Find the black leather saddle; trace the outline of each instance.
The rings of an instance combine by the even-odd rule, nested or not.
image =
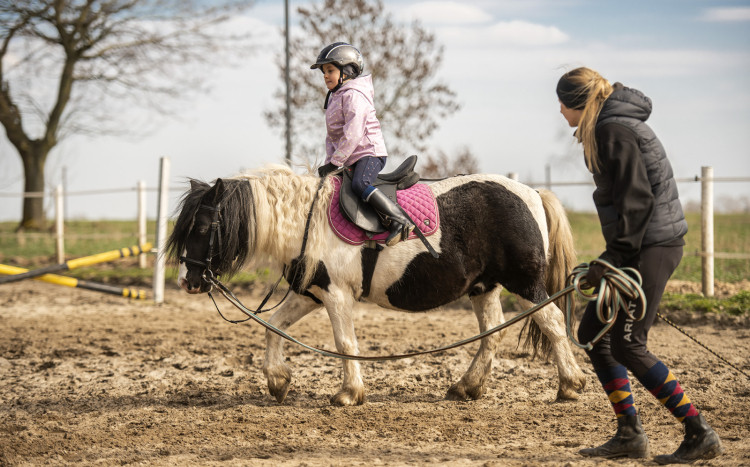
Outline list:
[[[375,234],[380,233],[386,230],[382,224],[378,215],[374,209],[358,195],[353,192],[351,186],[353,167],[348,167],[343,170],[342,184],[339,203],[342,213],[353,223],[365,231]],[[420,178],[418,173],[414,171],[417,161],[417,155],[411,155],[399,167],[392,172],[384,174],[379,174],[373,186],[375,186],[385,194],[393,201],[397,203],[396,192],[410,187],[417,183]]]

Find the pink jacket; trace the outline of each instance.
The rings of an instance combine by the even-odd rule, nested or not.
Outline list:
[[[327,129],[326,146],[327,155],[325,163],[331,163],[337,166],[349,166],[365,156],[386,157],[387,152],[379,121],[376,116],[374,105],[374,91],[371,75],[365,75],[345,82],[337,91],[331,94],[326,111],[326,125]]]

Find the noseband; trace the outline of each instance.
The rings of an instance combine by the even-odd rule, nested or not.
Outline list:
[[[222,242],[220,226],[221,220],[221,203],[218,203],[216,206],[202,205],[198,209],[207,209],[213,211],[212,220],[210,226],[209,242],[207,255],[204,261],[193,259],[186,256],[179,256],[180,263],[184,263],[204,268],[201,277],[208,282],[212,282],[216,277],[211,267],[215,241],[219,242],[218,243],[219,252],[222,247]]]

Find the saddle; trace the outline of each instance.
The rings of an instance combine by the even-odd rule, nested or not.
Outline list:
[[[353,167],[347,167],[343,171],[342,185],[339,200],[340,209],[348,220],[363,230],[375,234],[385,232],[386,228],[382,224],[377,213],[371,206],[352,190],[351,186]],[[418,173],[414,171],[417,161],[417,156],[413,155],[409,157],[392,172],[384,174],[379,174],[373,185],[394,201],[397,200],[396,191],[410,188],[418,182],[420,178]]]
[[[363,256],[362,296],[367,297],[370,291],[371,281],[379,253],[383,249],[382,244],[388,235],[387,229],[381,224],[378,214],[370,205],[353,192],[351,186],[352,168],[345,168],[341,177],[333,176],[334,190],[331,204],[328,210],[328,220],[332,230],[342,241],[354,245],[364,245]],[[409,239],[418,237],[432,256],[438,259],[439,255],[430,244],[426,237],[436,232],[439,227],[439,213],[435,196],[428,185],[417,183],[420,177],[414,170],[418,156],[410,156],[395,171],[385,174],[379,174],[374,185],[400,206],[404,214],[415,223],[415,230],[409,235]]]

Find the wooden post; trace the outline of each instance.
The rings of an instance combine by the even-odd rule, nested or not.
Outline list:
[[[60,264],[65,262],[64,244],[64,196],[62,184],[56,186],[55,195],[55,215],[56,237],[56,253],[57,263]]]
[[[168,157],[162,157],[160,163],[159,196],[157,214],[156,249],[156,257],[154,263],[153,288],[154,298],[155,304],[163,303],[164,299],[165,281],[166,254],[165,249],[166,244],[169,177],[170,162]]]
[[[507,175],[507,177],[515,181],[518,181],[518,173],[514,172],[509,172]]]
[[[146,182],[142,180],[138,182],[137,190],[138,194],[138,244],[141,245],[145,244],[147,240],[147,224],[146,201]],[[145,269],[147,265],[147,254],[142,252],[139,256],[139,266],[141,269]]]
[[[709,297],[714,297],[714,225],[713,202],[713,167],[704,165],[701,169],[701,239],[702,253],[701,257],[702,271],[702,291],[704,296]]]

